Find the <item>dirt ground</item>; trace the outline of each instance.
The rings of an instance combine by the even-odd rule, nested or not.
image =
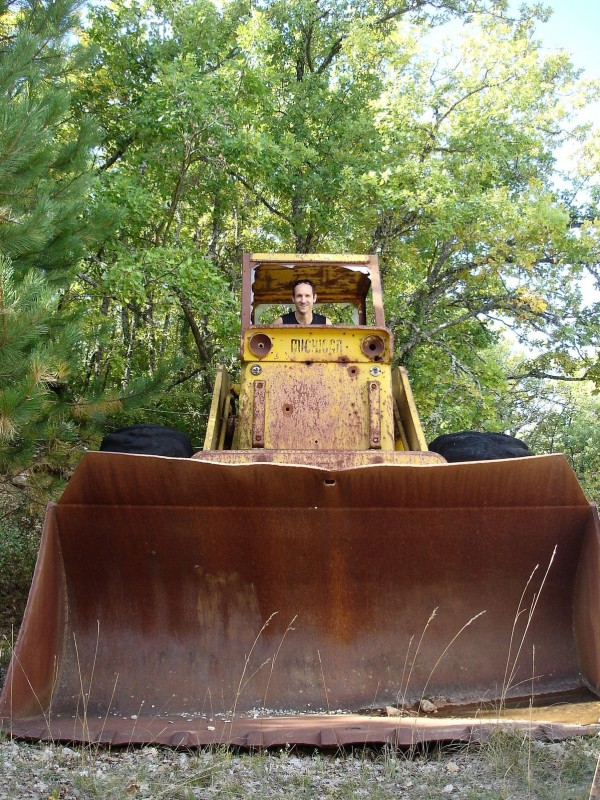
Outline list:
[[[541,743],[518,733],[505,731],[482,746],[454,747],[448,745],[423,752],[398,751],[387,748],[341,752],[301,753],[284,747],[274,752],[242,753],[218,749],[192,752],[153,747],[111,751],[94,747],[73,747],[0,740],[0,800],[122,800],[127,797],[136,800],[208,800],[214,798],[304,798],[438,800],[445,798],[468,798],[474,800],[524,800],[531,797],[550,800],[589,800],[600,795],[595,775],[598,759],[598,737],[579,737],[558,743]]]

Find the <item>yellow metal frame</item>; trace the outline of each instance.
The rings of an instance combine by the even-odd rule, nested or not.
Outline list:
[[[230,381],[228,373],[224,365],[220,365],[217,370],[211,405],[204,443],[203,450],[222,450],[224,446],[226,430],[226,425],[231,406]]]
[[[244,256],[241,357],[242,365],[235,433],[232,445],[234,450],[311,451],[339,451],[426,452],[427,447],[406,369],[393,367],[393,343],[390,331],[382,326],[280,326],[248,324],[250,305],[265,298],[258,291],[271,298],[286,296],[294,267],[301,271],[308,266],[334,282],[327,284],[327,292],[338,300],[364,304],[366,297],[363,293],[370,287],[379,308],[378,319],[384,319],[377,257],[364,255],[266,254],[257,253]],[[221,367],[217,374],[203,450],[223,450],[231,404],[229,378],[225,369]],[[257,269],[261,270],[259,284],[253,285],[253,277]],[[354,272],[362,264],[366,269]]]

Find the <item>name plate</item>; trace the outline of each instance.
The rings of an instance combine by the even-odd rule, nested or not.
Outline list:
[[[341,355],[343,352],[343,342],[342,338],[333,337],[313,338],[293,337],[290,342],[290,350],[291,354],[324,355]]]

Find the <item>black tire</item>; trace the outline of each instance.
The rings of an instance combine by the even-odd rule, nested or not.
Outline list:
[[[100,451],[122,453],[156,455],[183,458],[190,458],[194,452],[189,437],[184,433],[175,429],[155,424],[137,424],[132,426],[122,428],[108,434],[104,437],[100,446]]]
[[[450,463],[469,461],[490,460],[513,458],[519,458],[533,455],[526,444],[519,439],[503,433],[499,433],[472,431],[462,431],[460,432],[440,435],[429,444],[429,450],[440,454]]]

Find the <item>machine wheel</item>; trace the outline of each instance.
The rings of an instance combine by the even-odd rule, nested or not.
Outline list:
[[[122,428],[106,435],[103,439],[100,447],[101,451],[122,453],[156,455],[184,458],[190,458],[194,452],[189,437],[184,433],[178,430],[155,424],[137,424],[132,426]]]
[[[462,431],[460,432],[440,435],[428,445],[429,450],[440,454],[450,463],[469,461],[490,460],[525,457],[533,455],[526,444],[519,439],[503,433],[471,431]]]

